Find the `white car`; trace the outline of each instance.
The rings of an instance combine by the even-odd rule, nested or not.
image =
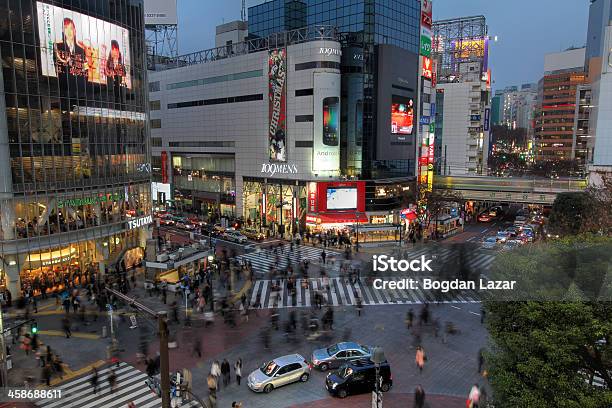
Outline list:
[[[241,244],[245,243],[249,242],[248,241],[247,237],[242,234],[238,231],[228,230],[223,235],[224,238],[230,241],[236,242]]]
[[[498,241],[496,237],[492,236],[484,239],[482,243],[482,248],[487,249],[495,249]]]

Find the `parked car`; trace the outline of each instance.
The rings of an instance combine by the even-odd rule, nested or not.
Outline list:
[[[488,213],[490,212],[484,212],[480,214],[479,214],[477,219],[478,219],[479,222],[489,222],[493,220],[493,217]]]
[[[249,239],[256,241],[260,241],[264,240],[265,236],[263,233],[251,228],[249,228],[241,230],[241,233]]]
[[[346,364],[336,371],[331,372],[326,376],[325,386],[329,393],[340,398],[344,398],[350,395],[366,393],[376,390],[376,365],[368,359],[354,361]],[[379,373],[379,384],[381,392],[387,392],[391,388],[393,384],[390,365],[386,361],[380,364]]]
[[[160,225],[173,225],[175,224],[175,220],[174,220],[172,215],[168,213],[164,214],[159,217],[160,221]]]
[[[341,342],[325,348],[314,350],[312,354],[312,365],[322,371],[326,371],[331,368],[337,368],[349,361],[366,358],[370,358],[371,354],[371,348],[354,342]]]
[[[274,359],[264,364],[259,368],[250,373],[247,379],[247,384],[250,389],[256,392],[270,393],[274,389],[293,382],[304,382],[308,381],[311,371],[311,367],[307,361],[299,354],[291,354]]]
[[[497,243],[498,241],[496,237],[492,236],[484,239],[482,243],[482,248],[487,249],[494,249],[497,247]]]
[[[237,231],[228,229],[222,234],[222,238],[223,238],[230,241],[242,244],[247,242],[248,240],[246,236]]]

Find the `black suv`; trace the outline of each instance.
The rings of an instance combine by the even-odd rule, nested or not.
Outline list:
[[[326,388],[332,395],[343,398],[349,395],[365,393],[374,391],[376,387],[376,365],[369,359],[358,360],[345,364],[336,371],[329,373],[326,378]],[[393,386],[390,364],[386,361],[380,364],[379,375],[379,391],[386,392]]]

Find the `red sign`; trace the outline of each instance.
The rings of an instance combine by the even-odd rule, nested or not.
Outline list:
[[[437,83],[437,64],[436,60],[432,60],[432,76],[431,81],[432,79],[431,86],[433,88],[435,88]]]
[[[306,215],[306,223],[311,224],[316,224],[320,223],[320,219],[318,217],[311,215]]]
[[[432,26],[432,1],[430,0],[422,0],[421,21],[421,25],[431,29]]]
[[[315,191],[311,191],[310,193],[309,191],[309,211],[312,212],[316,212],[316,193]]]
[[[426,78],[428,79],[432,79],[432,72],[433,74],[432,66],[432,62],[431,58],[425,57],[423,55],[422,60],[422,70],[421,75]]]
[[[168,183],[167,161],[167,152],[162,150],[161,155],[161,163],[162,183],[164,183],[164,184]]]

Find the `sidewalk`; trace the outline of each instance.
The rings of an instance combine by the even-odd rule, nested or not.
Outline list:
[[[465,408],[466,404],[466,399],[459,397],[432,395],[428,395],[426,390],[426,399],[425,408]],[[383,394],[383,406],[386,408],[405,408],[414,406],[414,394],[403,394],[391,392]],[[335,397],[333,400],[325,399],[297,405],[292,405],[291,408],[342,408],[347,406],[346,401]],[[350,405],[363,407],[370,406],[372,399],[372,394],[369,393],[350,397]]]

